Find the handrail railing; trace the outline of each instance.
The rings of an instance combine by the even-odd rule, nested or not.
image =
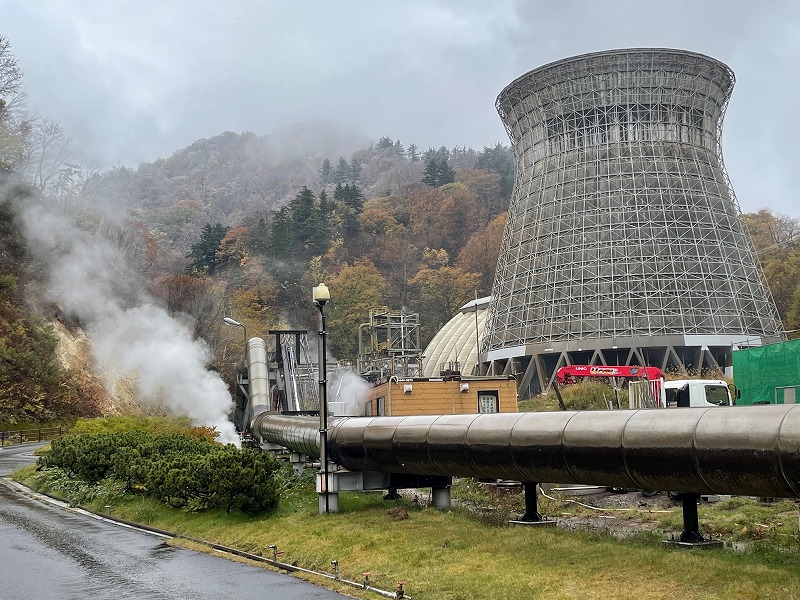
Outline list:
[[[11,431],[0,431],[0,447],[8,445],[46,441],[60,436],[64,434],[64,427],[58,426],[56,427],[43,427],[19,430]]]

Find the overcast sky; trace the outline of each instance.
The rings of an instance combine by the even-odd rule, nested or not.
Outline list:
[[[23,72],[29,108],[62,125],[82,161],[99,167],[130,166],[170,155],[194,141],[227,131],[272,134],[305,122],[315,126],[304,131],[360,140],[362,146],[385,135],[419,147],[467,145],[477,149],[508,141],[493,104],[499,92],[515,78],[546,63],[582,53],[625,47],[668,47],[704,53],[731,66],[737,80],[722,132],[725,163],[744,213],[766,208],[799,218],[800,130],[800,0],[613,0],[377,0],[281,2],[262,0],[0,0],[0,34],[7,38]]]

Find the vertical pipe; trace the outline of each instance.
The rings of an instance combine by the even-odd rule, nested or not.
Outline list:
[[[480,342],[478,320],[478,293],[476,288],[475,293],[475,325],[476,347],[476,358],[475,375],[480,375]]]
[[[324,512],[329,514],[330,510],[328,486],[328,460],[327,433],[328,429],[327,420],[327,393],[326,336],[326,320],[323,303],[318,304],[320,315],[318,334],[320,338],[318,346],[319,351],[318,358],[319,390],[320,403],[319,408],[320,446],[320,467],[322,474],[321,491],[324,495]]]

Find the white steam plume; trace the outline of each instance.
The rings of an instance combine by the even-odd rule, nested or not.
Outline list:
[[[30,250],[48,262],[50,294],[66,313],[77,317],[83,324],[91,341],[95,362],[109,387],[113,388],[118,377],[133,377],[137,383],[140,399],[166,407],[173,414],[190,416],[197,424],[216,427],[221,442],[239,444],[238,435],[228,417],[232,402],[229,392],[219,375],[206,369],[211,354],[203,341],[192,339],[190,331],[155,303],[144,291],[140,278],[128,268],[118,250],[105,240],[82,231],[63,215],[53,214],[36,204],[30,204],[20,211]]]
[[[369,392],[372,388],[371,384],[359,376],[355,370],[348,368],[340,368],[334,372],[330,387],[331,400],[329,404],[335,416],[364,416],[364,405]]]

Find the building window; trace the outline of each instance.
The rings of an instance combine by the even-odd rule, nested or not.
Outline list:
[[[478,391],[478,413],[484,414],[489,413],[499,413],[499,394],[497,390],[490,391]]]

